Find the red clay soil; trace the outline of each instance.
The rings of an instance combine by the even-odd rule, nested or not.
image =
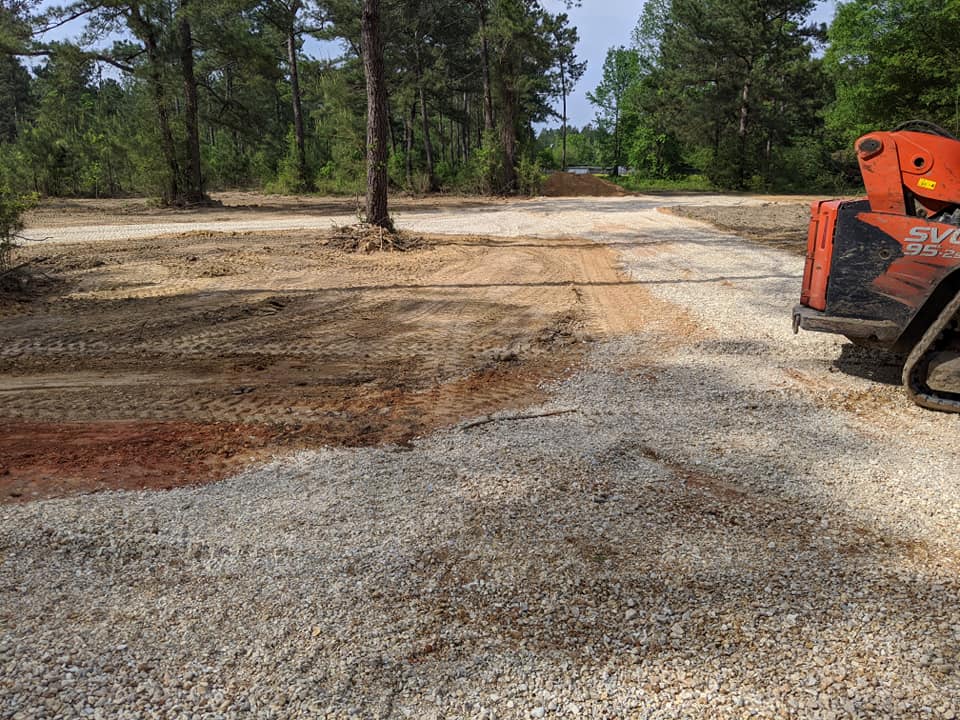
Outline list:
[[[254,462],[298,450],[329,446],[355,447],[388,443],[400,446],[439,427],[453,425],[465,416],[475,416],[544,400],[541,382],[562,376],[577,359],[576,347],[556,347],[553,358],[544,358],[535,367],[515,361],[419,391],[401,387],[370,391],[357,388],[346,394],[331,392],[326,399],[314,398],[314,410],[325,418],[319,422],[283,421],[278,417],[258,422],[147,421],[143,420],[70,422],[4,421],[0,439],[0,505],[105,490],[169,489],[221,480]],[[258,408],[252,395],[243,397],[243,414],[253,415]]]
[[[65,423],[18,422],[10,424],[0,436],[0,495],[4,503],[109,489],[168,489],[178,486],[220,479],[257,457],[270,443],[271,432],[264,426],[217,423],[128,421],[124,422]]]
[[[549,176],[543,186],[542,191],[545,196],[554,197],[621,197],[631,194],[619,186],[593,175],[577,175],[561,172],[555,172]]]

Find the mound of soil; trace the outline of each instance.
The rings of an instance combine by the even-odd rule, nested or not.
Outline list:
[[[625,196],[630,193],[615,184],[593,175],[578,175],[562,172],[555,172],[549,176],[543,186],[543,195],[550,197],[614,197]]]

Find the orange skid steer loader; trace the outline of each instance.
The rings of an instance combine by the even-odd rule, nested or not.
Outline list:
[[[943,129],[927,122],[911,121],[890,132],[873,132],[859,139],[855,146],[868,198],[854,201],[820,201],[813,204],[800,304],[793,311],[794,332],[800,329],[843,334],[857,344],[879,347],[907,354],[902,380],[910,398],[924,408],[960,413],[960,142]]]

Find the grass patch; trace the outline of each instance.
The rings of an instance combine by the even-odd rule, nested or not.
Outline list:
[[[642,193],[647,192],[714,192],[717,190],[704,175],[692,175],[677,179],[646,178],[638,176],[623,176],[601,175],[602,178],[618,185],[629,191]]]

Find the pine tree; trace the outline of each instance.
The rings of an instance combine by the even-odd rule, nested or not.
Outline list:
[[[391,230],[393,225],[388,213],[387,139],[387,93],[384,64],[384,56],[380,15],[380,0],[363,0],[361,25],[362,49],[366,83],[367,105],[367,177],[366,222]]]

